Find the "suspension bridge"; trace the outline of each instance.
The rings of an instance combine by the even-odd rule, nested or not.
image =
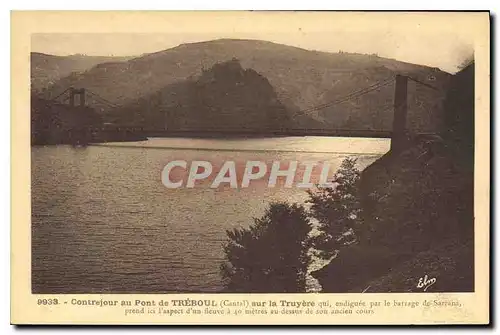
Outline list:
[[[398,146],[403,144],[407,135],[406,123],[407,115],[408,80],[433,90],[438,90],[429,84],[408,76],[399,74],[354,91],[330,101],[297,111],[295,115],[299,114],[308,115],[321,111],[325,113],[334,112],[333,107],[359,98],[364,95],[378,91],[383,88],[394,84],[394,96],[393,105],[381,107],[378,112],[382,114],[391,110],[394,111],[392,130],[355,129],[288,129],[268,131],[258,134],[253,130],[247,131],[240,129],[227,129],[221,130],[217,129],[203,130],[174,130],[163,127],[165,129],[131,125],[117,125],[109,123],[88,126],[88,133],[99,134],[107,134],[120,133],[123,137],[132,136],[145,138],[152,137],[188,136],[193,137],[220,137],[221,134],[231,136],[255,136],[272,134],[279,136],[322,136],[392,138],[392,149],[396,150]],[[95,109],[116,110],[124,107],[103,97],[89,89],[69,87],[51,99],[52,103],[66,104],[71,108],[90,106]]]

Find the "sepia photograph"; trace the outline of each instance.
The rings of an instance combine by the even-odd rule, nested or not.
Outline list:
[[[413,59],[398,58],[396,49],[372,42],[377,36],[349,34],[324,39],[316,35],[313,43],[299,31],[262,39],[189,37],[199,42],[182,41],[182,36],[139,34],[32,34],[31,68],[32,284],[33,293],[300,292],[341,292],[474,291],[473,196],[474,124],[474,49],[458,42],[438,46],[448,58],[431,59],[436,49],[423,51]],[[318,184],[324,170],[330,185]],[[437,35],[436,44],[446,37]]]
[[[26,207],[16,212],[24,218],[13,238],[20,241],[23,229],[23,266],[19,264],[25,299],[39,306],[34,323],[55,317],[55,310],[86,311],[70,321],[108,320],[92,313],[123,313],[113,320],[140,320],[156,315],[219,322],[265,314],[272,323],[310,314],[322,323],[332,322],[325,314],[339,316],[342,323],[370,323],[402,312],[399,322],[453,320],[484,320],[487,295],[489,220],[484,206],[489,206],[489,88],[488,84],[489,13],[192,12],[164,12],[94,13],[17,13],[18,27],[34,27],[18,31],[19,73],[17,79],[26,92],[16,110],[24,110],[23,128],[18,129],[25,142],[18,142],[27,169],[17,172],[27,184],[16,189]],[[62,29],[70,22],[75,22],[74,28]]]

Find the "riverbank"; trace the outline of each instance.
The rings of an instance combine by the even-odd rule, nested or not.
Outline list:
[[[363,212],[363,229],[360,233],[360,241],[357,245],[345,247],[334,260],[324,267],[311,274],[318,280],[324,292],[421,292],[417,286],[418,280],[426,274],[439,279],[439,284],[428,289],[434,291],[474,291],[473,204],[473,175],[470,171],[457,164],[444,148],[442,143],[421,142],[399,154],[387,154],[363,171],[361,178],[361,188]]]
[[[324,292],[423,292],[474,292],[474,62],[452,78],[444,106],[444,124],[439,134],[418,137],[404,145],[401,151],[395,152],[391,151],[362,171],[359,189],[362,212],[362,224],[356,232],[360,239],[355,245],[343,247],[336,258],[323,268],[311,274],[319,280]],[[419,285],[421,278],[423,282],[433,281],[432,285]]]

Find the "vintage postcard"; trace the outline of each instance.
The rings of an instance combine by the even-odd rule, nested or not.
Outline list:
[[[12,234],[11,323],[16,324],[315,325],[489,324],[490,158],[490,21],[488,12],[310,12],[12,11]]]

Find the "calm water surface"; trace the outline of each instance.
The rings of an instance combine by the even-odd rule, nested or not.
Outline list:
[[[161,182],[161,170],[171,160],[204,160],[212,162],[215,171],[227,160],[235,160],[238,174],[242,171],[247,160],[274,161],[329,161],[334,172],[346,156],[356,156],[360,167],[364,168],[389,149],[390,139],[331,138],[317,137],[289,137],[285,138],[234,140],[175,139],[153,139],[143,142],[110,144],[80,148],[68,146],[32,147],[32,275],[33,291],[38,293],[157,292],[213,292],[222,289],[219,268],[224,256],[222,249],[226,229],[249,226],[253,222],[252,218],[261,216],[270,202],[276,200],[303,202],[308,197],[304,189],[279,187],[267,188],[267,179],[252,183],[249,188],[232,189],[222,186],[216,189],[209,188],[209,180],[197,184],[195,188],[167,189]]]

